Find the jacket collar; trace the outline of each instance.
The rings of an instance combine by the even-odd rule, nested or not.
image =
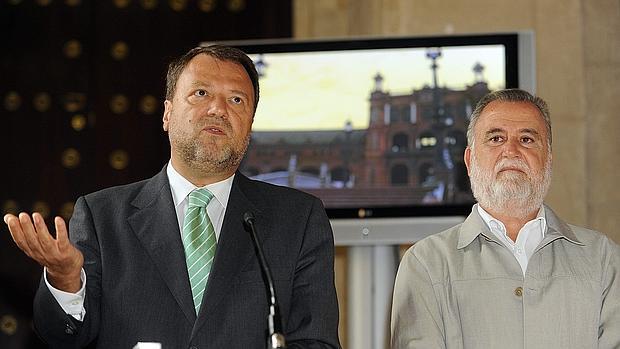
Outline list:
[[[487,240],[491,240],[500,243],[495,236],[489,229],[480,215],[477,208],[478,203],[472,207],[472,211],[460,227],[457,249],[463,249],[473,242],[479,235],[483,235]],[[584,245],[576,236],[570,226],[560,219],[551,208],[544,204],[545,216],[548,229],[541,244],[546,244],[556,239],[563,238],[577,245]]]
[[[181,236],[165,166],[159,173],[147,181],[132,203],[137,210],[126,219],[134,233],[152,259],[154,266],[158,269],[163,280],[184,313],[189,323],[194,323],[196,318],[191,292]]]

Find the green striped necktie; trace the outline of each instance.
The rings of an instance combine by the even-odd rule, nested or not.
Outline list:
[[[185,255],[196,314],[198,314],[202,300],[203,295],[213,262],[217,243],[215,235],[215,230],[206,210],[209,201],[213,198],[213,194],[207,189],[201,188],[193,191],[188,195],[189,203],[188,209],[185,215],[183,230],[183,242]]]

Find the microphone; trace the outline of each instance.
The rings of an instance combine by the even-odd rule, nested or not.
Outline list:
[[[262,271],[263,277],[268,293],[269,312],[268,319],[268,338],[267,349],[279,349],[286,348],[286,342],[282,330],[282,326],[279,308],[276,295],[275,288],[271,272],[266,260],[260,243],[259,243],[257,231],[255,224],[255,220],[254,215],[250,212],[245,212],[243,216],[244,226],[246,230],[250,233],[258,258],[259,263]]]

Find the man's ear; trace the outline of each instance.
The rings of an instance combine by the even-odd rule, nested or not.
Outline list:
[[[168,131],[169,127],[170,116],[172,109],[172,102],[168,100],[164,100],[164,107],[163,120],[162,118],[163,123],[163,127],[164,131]]]
[[[471,149],[468,145],[468,147],[466,147],[464,154],[464,160],[467,170],[468,175],[470,175],[470,171],[471,153]]]

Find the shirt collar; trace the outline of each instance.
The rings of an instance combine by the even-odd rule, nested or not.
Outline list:
[[[186,199],[190,192],[198,188],[176,171],[170,161],[166,169],[170,185],[175,208],[179,206]],[[231,190],[233,181],[235,175],[234,174],[229,177],[221,181],[204,186],[203,188],[207,188],[214,196],[214,197],[225,210]]]
[[[478,203],[472,206],[472,213],[469,215],[461,226],[459,234],[459,238],[457,246],[457,249],[461,249],[467,246],[482,233],[487,239],[493,239],[494,235],[491,231],[488,223],[483,216],[486,212],[486,217],[495,220],[495,224],[504,227],[503,223],[500,221],[495,219],[480,207]],[[533,221],[541,219],[546,224],[544,205],[539,210],[537,217]],[[505,228],[503,228],[503,232],[505,232]]]
[[[489,229],[493,232],[497,234],[501,234],[507,237],[507,231],[503,222],[495,218],[478,204],[476,204],[479,215],[486,224]],[[540,239],[544,238],[547,228],[547,224],[545,216],[545,210],[543,205],[541,205],[536,217],[525,224],[522,229],[531,226],[534,231],[540,234]]]
[[[463,223],[460,228],[457,249],[461,249],[467,246],[481,234],[490,239],[493,234],[482,217],[478,209],[479,205],[475,204],[472,208],[472,212]],[[584,245],[576,236],[571,227],[560,219],[551,208],[543,204],[541,208],[548,228],[544,241],[563,238],[577,245]],[[537,218],[541,215],[540,209]]]

